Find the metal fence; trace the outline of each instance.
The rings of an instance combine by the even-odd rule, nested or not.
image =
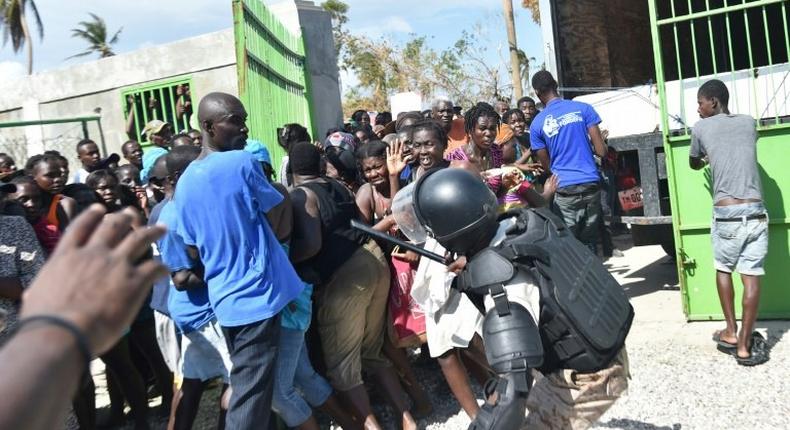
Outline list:
[[[769,128],[790,122],[790,62],[790,39],[788,25],[790,8],[786,0],[649,0],[654,51],[664,130],[680,129],[675,133],[677,137],[689,134],[689,127],[696,119],[696,93],[700,85],[707,80],[717,78],[727,83],[730,89],[731,111],[750,115],[759,120],[760,128]]]
[[[6,153],[14,159],[18,168],[23,168],[26,161],[29,157],[49,150],[55,150],[68,159],[71,171],[78,169],[80,164],[77,158],[76,146],[79,141],[86,138],[91,138],[100,146],[102,157],[107,155],[101,123],[101,116],[87,116],[81,117],[52,119],[29,121],[9,121],[0,123],[0,153]]]
[[[233,0],[233,9],[239,94],[249,115],[247,124],[250,129],[250,137],[262,141],[270,151],[275,169],[278,172],[284,152],[277,143],[277,129],[287,123],[299,123],[310,130],[312,127],[308,95],[308,82],[305,71],[305,57],[302,37],[290,33],[280,21],[258,0]]]
[[[194,110],[191,98],[192,84],[191,78],[187,76],[157,81],[125,88],[121,93],[123,110],[127,128],[126,132],[129,138],[136,140],[145,146],[149,143],[147,137],[141,134],[147,122],[156,119],[164,121],[172,125],[175,133],[186,132],[192,128],[190,123]]]

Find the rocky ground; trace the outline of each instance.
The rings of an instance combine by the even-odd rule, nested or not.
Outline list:
[[[625,249],[624,257],[610,259],[607,264],[629,295],[636,310],[636,317],[627,343],[632,377],[628,394],[603,416],[593,428],[608,429],[678,430],[684,429],[790,429],[790,341],[783,338],[790,327],[790,321],[760,321],[757,327],[767,338],[771,347],[771,361],[755,368],[741,367],[730,357],[718,352],[710,338],[712,332],[722,325],[718,322],[686,322],[683,315],[674,264],[658,246]],[[413,364],[416,372],[433,399],[434,413],[428,418],[419,421],[420,428],[435,430],[465,429],[470,422],[453,398],[436,363],[415,356]],[[215,405],[219,389],[215,388],[206,393],[195,429],[213,429],[216,425]],[[396,428],[393,418],[374,389],[370,389],[378,414],[388,429]],[[163,418],[152,419],[152,428],[164,429],[166,422]],[[106,397],[100,396],[98,403],[100,407],[107,404]],[[324,427],[330,428],[327,418],[320,417]],[[629,248],[627,242],[620,242],[621,248]],[[476,386],[479,397],[482,402],[482,391]],[[104,394],[101,382],[99,391]]]

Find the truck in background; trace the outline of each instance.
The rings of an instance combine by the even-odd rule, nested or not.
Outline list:
[[[672,222],[672,209],[665,151],[665,133],[683,135],[698,119],[696,112],[696,91],[703,82],[714,77],[725,80],[732,90],[731,111],[738,113],[748,113],[757,118],[785,118],[790,112],[787,102],[790,91],[787,56],[770,55],[768,49],[779,51],[787,44],[779,1],[758,1],[777,8],[771,22],[765,21],[766,36],[752,43],[743,33],[748,33],[745,19],[739,15],[740,21],[715,13],[693,27],[690,21],[673,29],[662,28],[665,37],[654,39],[653,35],[659,15],[677,19],[684,14],[695,14],[725,9],[725,0],[572,0],[540,0],[541,23],[547,69],[557,76],[563,96],[592,104],[603,119],[601,127],[609,132],[608,144],[617,151],[617,182],[620,206],[611,221],[629,224],[635,246],[660,244],[671,257],[676,255]],[[657,70],[665,72],[666,132],[662,116],[662,104],[657,83]],[[728,30],[733,54],[726,50]],[[748,51],[755,54],[750,65],[745,57]],[[753,18],[753,31],[761,30]],[[651,20],[651,2],[656,16]],[[761,15],[762,11],[756,9],[749,13]],[[713,59],[721,66],[714,70]],[[657,57],[654,46],[662,51]],[[661,58],[657,69],[656,58]]]

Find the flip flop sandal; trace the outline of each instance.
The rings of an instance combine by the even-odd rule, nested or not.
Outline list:
[[[759,332],[753,332],[752,346],[750,352],[750,356],[744,358],[737,356],[737,352],[734,356],[738,364],[744,366],[754,366],[762,364],[769,360],[769,356],[765,339]]]
[[[721,349],[725,349],[727,350],[731,349],[733,350],[737,348],[737,344],[727,342],[721,339],[722,330],[713,333],[712,340],[717,343],[717,347],[720,351],[725,352]]]

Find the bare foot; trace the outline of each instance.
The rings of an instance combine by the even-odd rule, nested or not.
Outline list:
[[[735,332],[730,332],[724,329],[714,332],[713,337],[714,341],[726,343],[735,346],[737,343],[737,336]]]

